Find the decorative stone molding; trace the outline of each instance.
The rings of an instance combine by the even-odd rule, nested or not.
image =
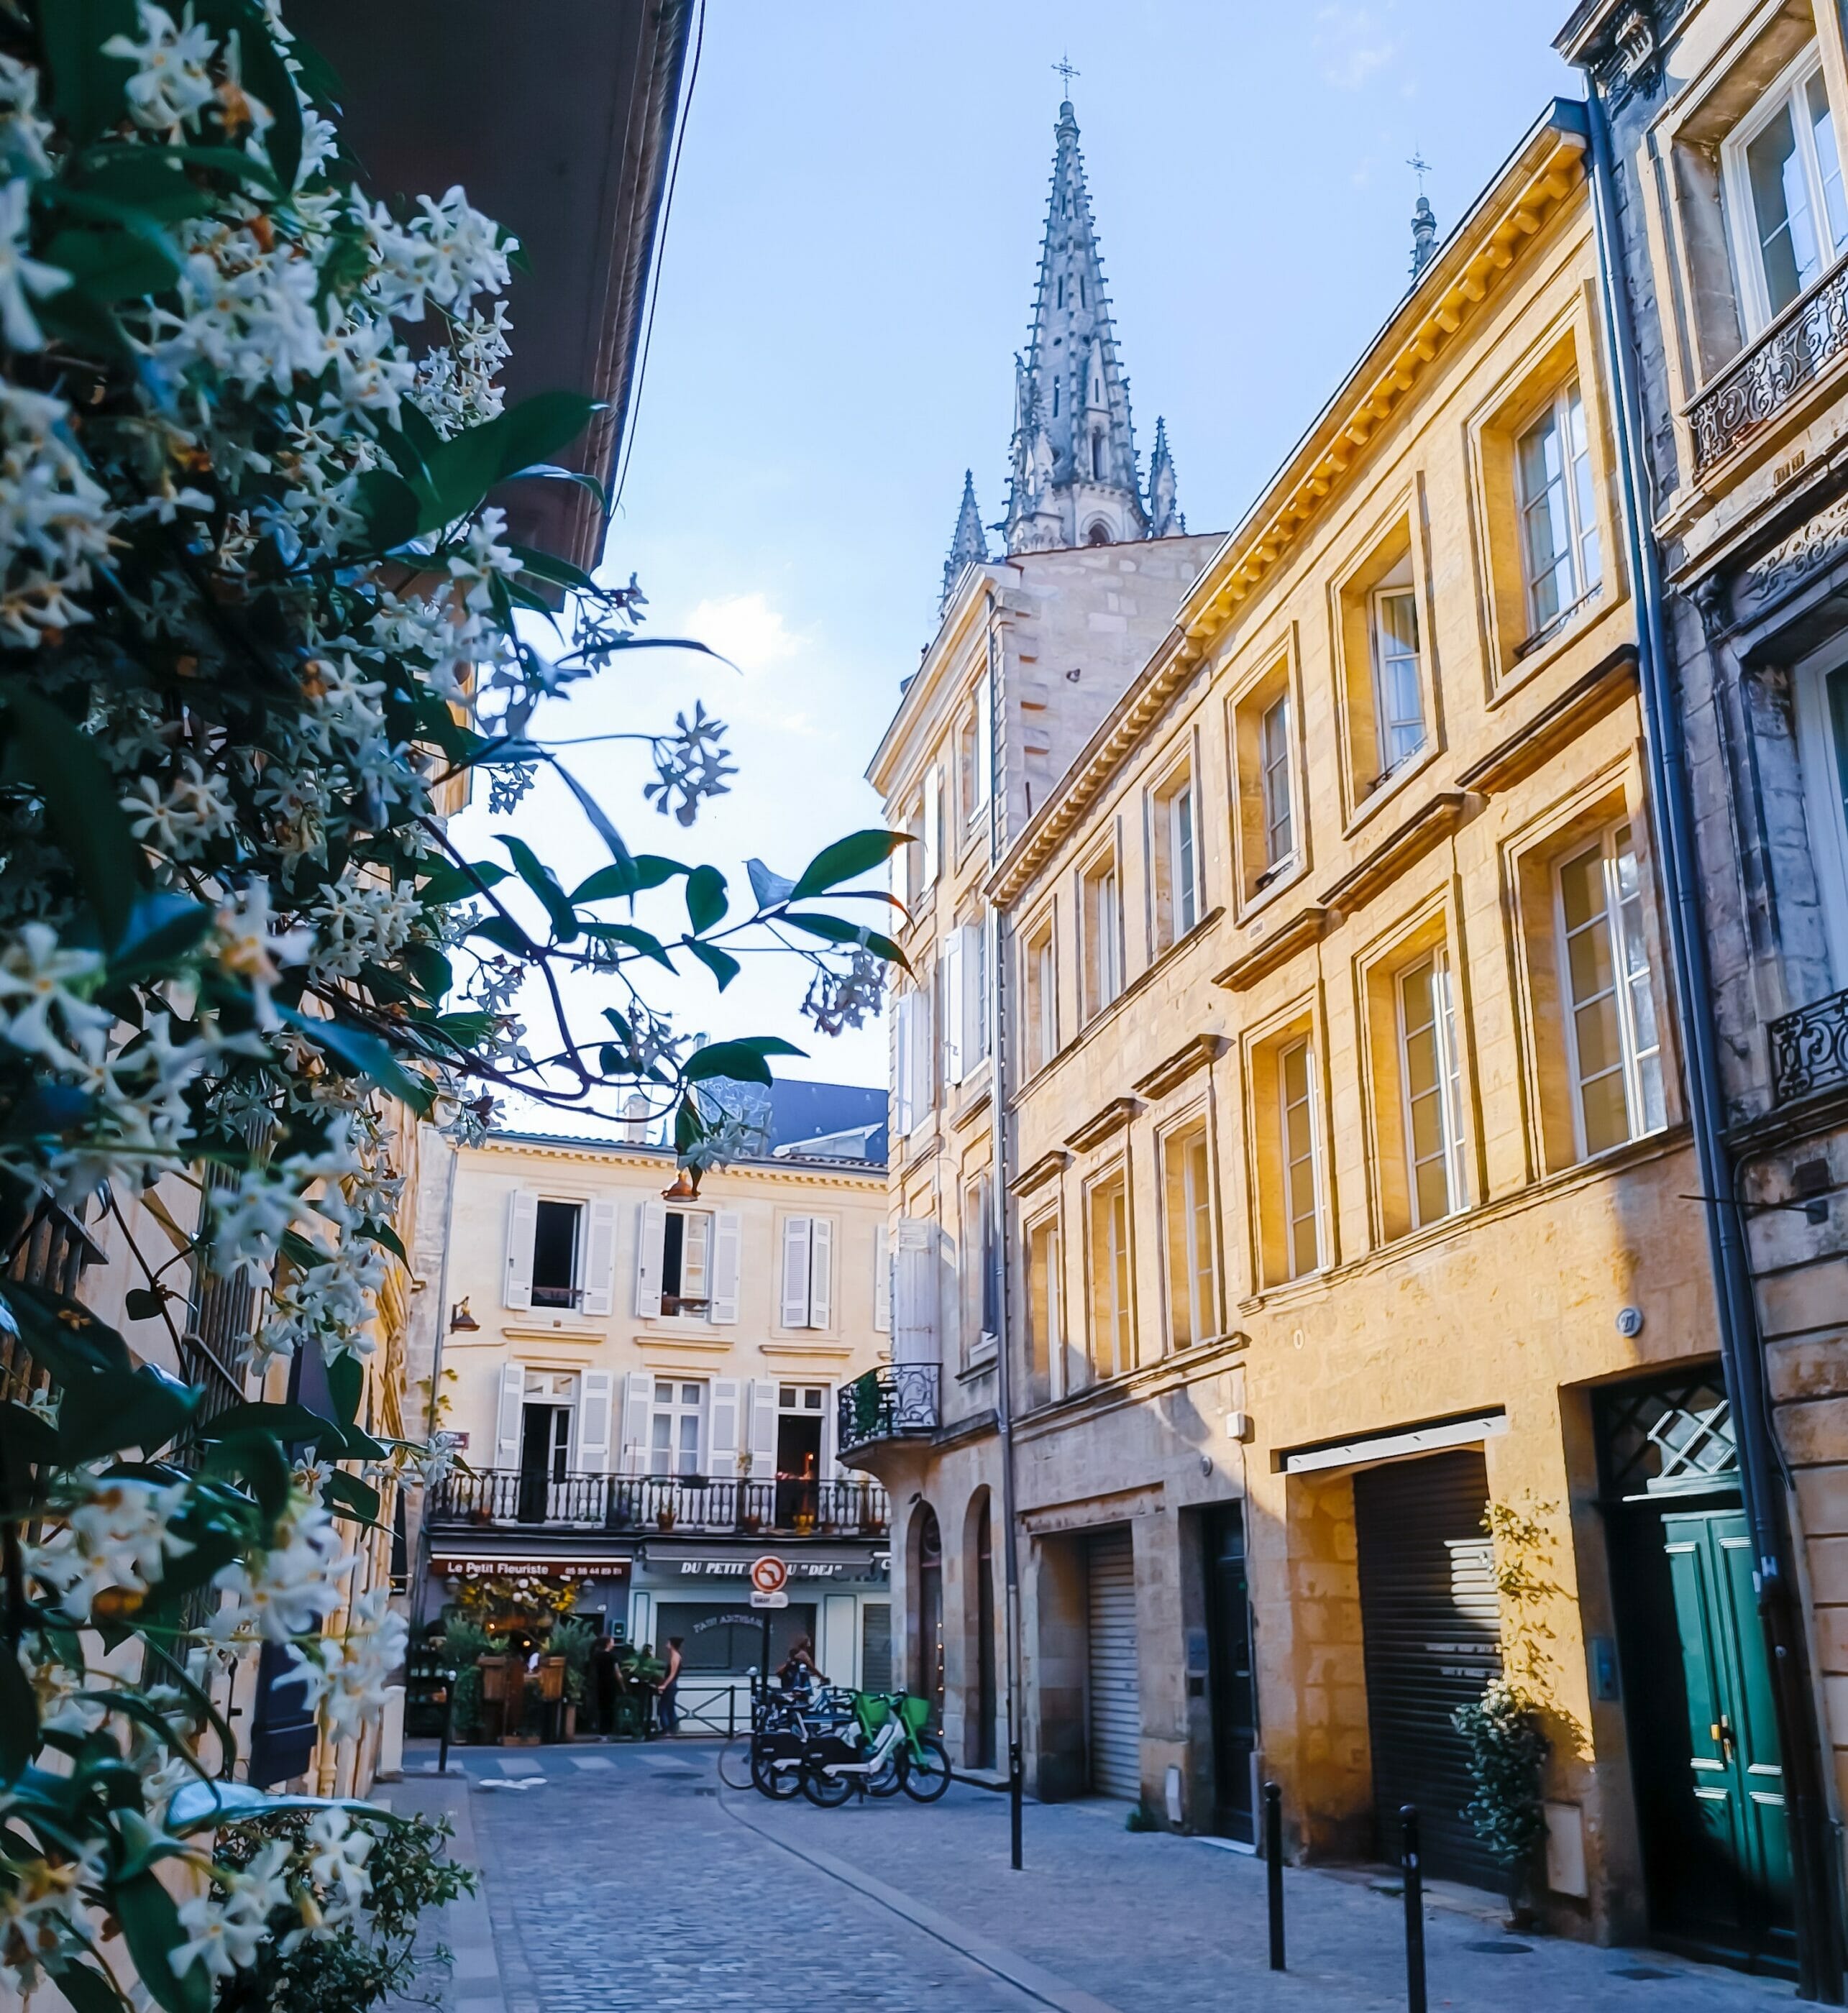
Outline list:
[[[1061,1175],[1071,1161],[1072,1155],[1062,1149],[1054,1149],[1038,1158],[1015,1178],[1011,1187],[1016,1196],[1030,1194]]]
[[[1638,654],[1635,645],[1627,643],[1577,681],[1458,778],[1463,789],[1488,796],[1510,786],[1536,770],[1596,721],[1628,700],[1638,687]]]
[[[1065,1146],[1079,1153],[1088,1151],[1126,1125],[1141,1108],[1139,1099],[1125,1096],[1116,1099],[1067,1136]]]
[[[1814,514],[1741,573],[1735,592],[1735,606],[1740,616],[1756,615],[1848,554],[1848,492]]]
[[[1463,821],[1469,799],[1463,791],[1449,791],[1435,795],[1373,852],[1321,894],[1320,901],[1327,910],[1359,908],[1423,855],[1449,836]]]
[[[1213,984],[1232,991],[1245,991],[1307,946],[1320,940],[1329,921],[1329,911],[1326,906],[1312,905],[1304,909],[1273,934],[1257,942],[1249,951],[1215,976]]]
[[[1200,1070],[1208,1067],[1229,1047],[1228,1039],[1218,1034],[1205,1033],[1197,1036],[1135,1082],[1133,1088],[1141,1096],[1153,1100],[1165,1096]]]

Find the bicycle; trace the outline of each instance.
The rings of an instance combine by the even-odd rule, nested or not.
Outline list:
[[[722,1753],[718,1770],[723,1785],[735,1790],[750,1787],[773,1800],[786,1800],[800,1793],[804,1757],[810,1745],[847,1720],[852,1694],[828,1691],[812,1698],[800,1692],[775,1691],[762,1684],[754,1687],[747,1777],[736,1782],[726,1772]]]
[[[858,1693],[853,1698],[855,1743],[840,1734],[811,1742],[804,1753],[800,1786],[803,1793],[821,1808],[839,1807],[858,1790],[878,1798],[904,1792],[919,1802],[933,1802],[946,1793],[951,1779],[951,1764],[940,1739],[926,1731],[929,1701],[900,1691],[890,1693]]]

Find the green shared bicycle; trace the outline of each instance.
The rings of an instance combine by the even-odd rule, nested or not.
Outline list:
[[[940,1739],[927,1730],[929,1701],[901,1690],[892,1693],[858,1693],[853,1695],[851,1718],[845,1725],[809,1739],[802,1756],[801,1790],[811,1801],[823,1807],[837,1807],[858,1790],[876,1797],[889,1797],[901,1791],[922,1803],[934,1802],[946,1793],[953,1777],[949,1759]]]

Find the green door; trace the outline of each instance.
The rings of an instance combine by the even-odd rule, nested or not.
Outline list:
[[[1692,1835],[1686,1840],[1689,1889],[1681,1898],[1715,1936],[1746,1962],[1787,1960],[1791,1950],[1791,1872],[1784,1782],[1767,1663],[1753,1582],[1751,1539],[1743,1511],[1728,1510],[1664,1514],[1660,1526],[1669,1566],[1685,1693]]]

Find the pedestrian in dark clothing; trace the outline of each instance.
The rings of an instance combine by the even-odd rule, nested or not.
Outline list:
[[[589,1672],[594,1722],[597,1732],[607,1736],[613,1732],[617,1681],[617,1664],[613,1637],[606,1634],[599,1638],[591,1655]]]
[[[665,1672],[659,1685],[657,1704],[657,1722],[663,1735],[672,1736],[676,1732],[679,1722],[677,1701],[677,1685],[683,1661],[682,1653],[682,1639],[677,1636],[668,1639]]]

